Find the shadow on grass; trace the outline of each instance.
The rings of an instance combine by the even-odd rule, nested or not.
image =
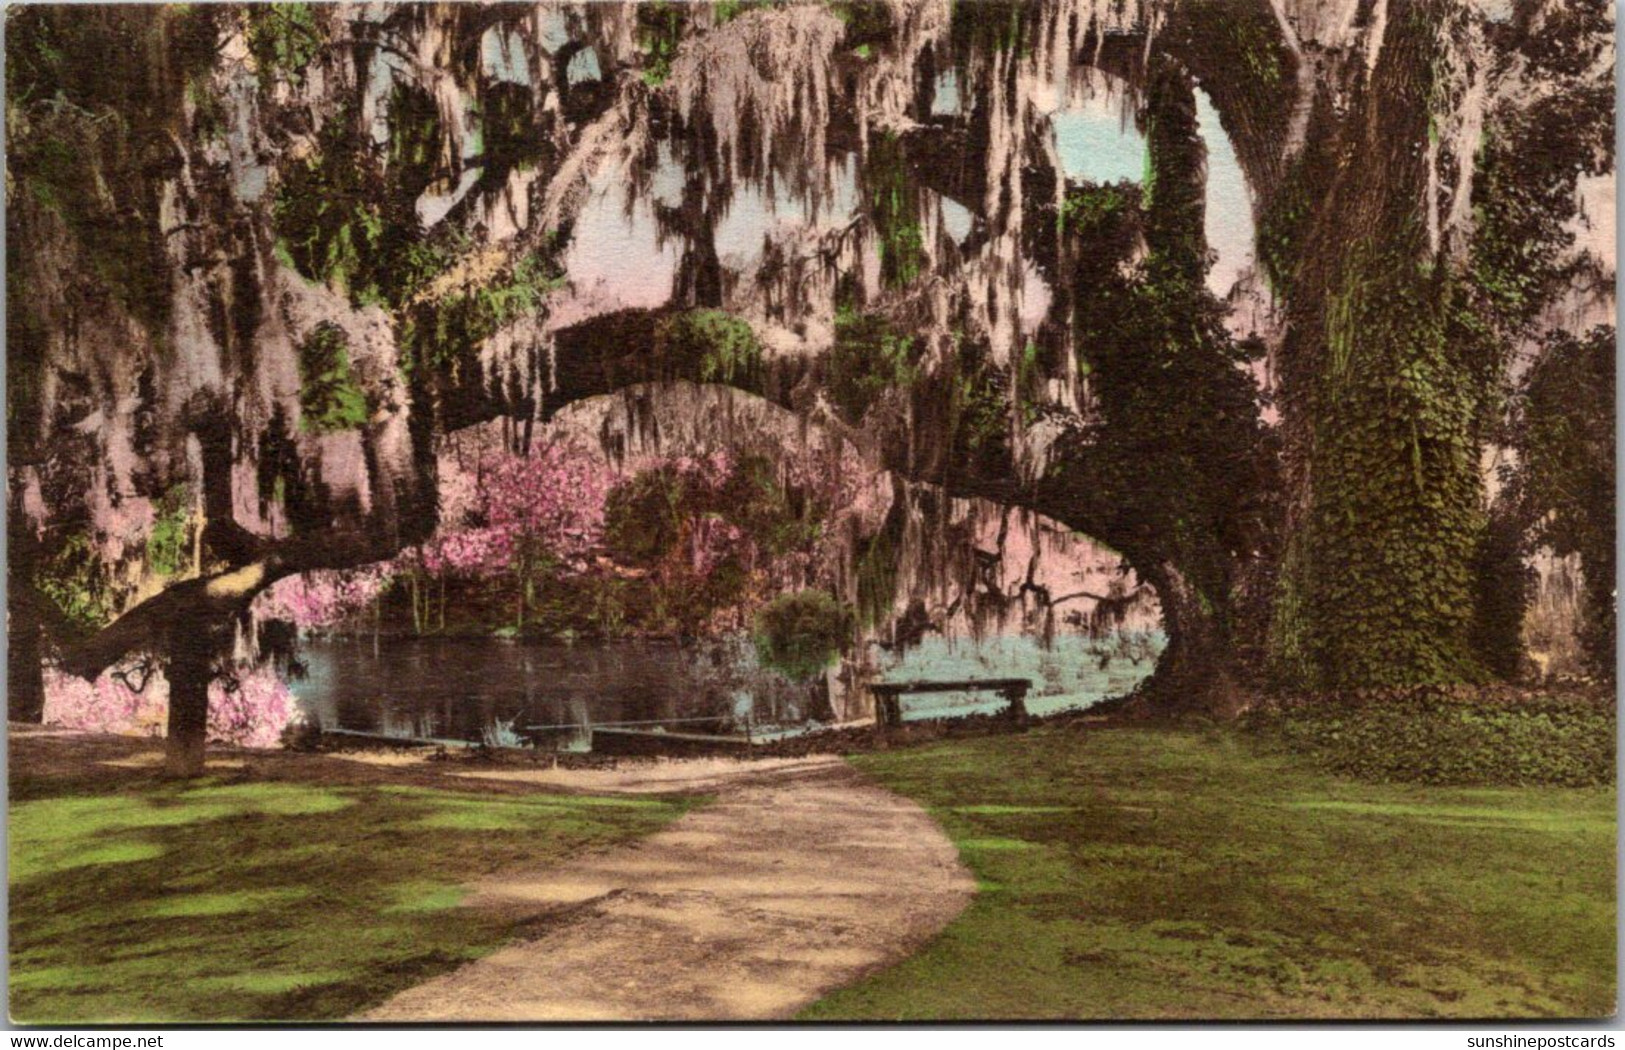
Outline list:
[[[1362,783],[1332,777],[1279,754],[1263,753],[1232,732],[1129,729],[1083,732],[1049,728],[1022,736],[992,737],[854,757],[854,764],[933,810],[979,882],[972,906],[921,954],[812,1006],[813,1019],[1597,1017],[1615,1009],[1615,793],[1613,788],[1450,788]]]
[[[515,931],[515,918],[459,908],[467,882],[517,864],[539,866],[577,851],[649,833],[678,816],[690,802],[643,798],[630,800],[554,795],[484,797],[463,792],[371,786],[310,786],[284,782],[167,784],[148,778],[120,778],[109,788],[83,778],[53,782],[44,797],[36,784],[10,814],[11,1016],[20,1023],[300,1020],[343,1017],[494,949]]]

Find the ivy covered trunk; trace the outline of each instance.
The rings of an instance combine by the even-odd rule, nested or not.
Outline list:
[[[1330,179],[1307,209],[1284,272],[1289,320],[1283,364],[1283,396],[1291,489],[1283,560],[1271,639],[1272,662],[1283,685],[1314,690],[1464,681],[1479,674],[1468,645],[1474,606],[1472,567],[1484,526],[1476,428],[1484,369],[1449,331],[1453,276],[1429,213],[1430,137],[1435,137],[1443,5],[1411,5],[1389,23],[1369,83],[1339,127],[1311,127],[1311,149],[1299,161],[1298,178]]]
[[[1306,516],[1290,541],[1293,547],[1283,585],[1295,601],[1288,607],[1296,619],[1278,637],[1296,632],[1290,651],[1306,659],[1295,672],[1300,684],[1316,689],[1464,681],[1477,675],[1468,645],[1474,605],[1472,566],[1484,526],[1469,382],[1447,359],[1437,312],[1414,265],[1406,266],[1402,248],[1344,268],[1326,322],[1328,353],[1316,382],[1319,407],[1313,426]]]
[[[1255,387],[1246,369],[1252,350],[1239,345],[1224,323],[1226,308],[1207,286],[1211,256],[1205,230],[1206,149],[1199,131],[1194,77],[1182,63],[1166,58],[1153,60],[1145,90],[1149,177],[1144,184],[1085,184],[1069,187],[1058,219],[1068,266],[1079,366],[1096,400],[1096,418],[1076,428],[1050,450],[1047,476],[1038,487],[1037,507],[1111,544],[1156,592],[1170,645],[1139,698],[1147,709],[1223,713],[1237,710],[1240,684],[1252,677],[1244,664],[1257,650],[1236,638],[1238,584],[1274,546],[1274,439],[1258,422]]]

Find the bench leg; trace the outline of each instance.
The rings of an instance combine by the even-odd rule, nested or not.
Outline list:
[[[1005,696],[1009,703],[1007,714],[1012,724],[1020,728],[1026,728],[1029,723],[1029,716],[1025,706],[1025,697],[1026,691],[1022,689],[1013,689],[1006,692]]]

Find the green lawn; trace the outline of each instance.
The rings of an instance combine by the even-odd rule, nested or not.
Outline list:
[[[1615,1002],[1615,794],[1613,789],[1452,789],[1368,784],[1333,778],[1283,757],[1263,754],[1239,733],[1145,729],[1083,731],[1055,729],[858,756],[855,765],[930,808],[952,836],[981,888],[967,911],[919,955],[816,1003],[804,1016],[813,1019],[1555,1016],[1592,1017],[1611,1013]]]
[[[545,795],[484,795],[414,787],[201,782],[185,787],[148,779],[111,787],[89,779],[13,786],[10,828],[11,1016],[21,1024],[339,1018],[493,949],[515,932],[515,919],[458,907],[467,881],[517,863],[532,864],[653,831],[683,812],[685,801]]]

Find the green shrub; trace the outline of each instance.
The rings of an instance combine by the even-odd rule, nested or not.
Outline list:
[[[724,470],[686,469],[669,463],[642,472],[613,486],[605,502],[605,543],[611,555],[633,566],[650,567],[669,557],[686,532],[700,518],[715,517],[737,526],[756,548],[774,557],[804,549],[817,541],[829,509],[811,492],[781,484],[772,462],[759,455],[743,455]]]
[[[1133,221],[1142,204],[1142,188],[1135,183],[1125,180],[1115,183],[1070,186],[1057,212],[1057,229],[1063,233],[1070,228],[1084,237],[1096,236],[1110,238],[1114,243],[1121,239],[1123,230]]]
[[[875,50],[884,49],[890,46],[895,36],[892,10],[885,5],[861,0],[830,0],[828,6],[831,13],[845,24],[844,38],[847,45],[864,57]]]
[[[683,5],[666,0],[652,0],[638,5],[636,38],[639,46],[645,53],[645,67],[641,77],[650,88],[660,87],[668,78],[682,38],[687,18]]]
[[[1515,398],[1511,445],[1519,454],[1508,491],[1522,523],[1534,523],[1530,539],[1560,555],[1579,554],[1585,583],[1582,638],[1591,675],[1611,679],[1615,665],[1616,494],[1615,489],[1615,329],[1600,325],[1581,338],[1559,332],[1550,333]]]
[[[717,25],[722,25],[744,14],[758,10],[770,10],[778,6],[778,0],[717,0],[714,6],[714,16]]]
[[[647,567],[655,565],[669,553],[681,534],[683,520],[689,510],[685,506],[685,488],[681,475],[669,465],[641,472],[611,489],[605,500],[605,544],[612,556],[629,565]]]
[[[1368,697],[1323,698],[1276,705],[1248,716],[1246,725],[1265,744],[1305,755],[1333,772],[1365,780],[1456,785],[1532,785],[1591,786],[1614,782],[1616,709],[1611,696],[1546,691],[1528,692],[1505,688],[1475,689],[1421,688]]]
[[[920,221],[920,196],[918,183],[902,141],[891,131],[871,137],[863,171],[865,200],[877,234],[882,284],[893,289],[907,287],[919,279],[927,264],[923,232]]]
[[[809,681],[826,668],[836,659],[851,627],[852,613],[827,592],[811,589],[779,596],[763,608],[757,617],[754,644],[761,663],[795,681]]]
[[[550,236],[540,250],[520,257],[506,273],[488,282],[455,291],[441,298],[412,305],[401,327],[400,341],[407,370],[421,367],[449,374],[475,355],[480,344],[501,329],[543,309],[547,296],[564,286],[566,278],[552,253],[556,244]],[[444,239],[414,247],[407,254],[407,266],[418,274],[426,275],[455,266],[459,258],[470,250],[466,242],[458,238]]]
[[[278,175],[271,209],[279,256],[307,279],[340,289],[358,304],[382,304],[388,297],[385,288],[391,281],[391,224],[385,210],[381,184],[366,145],[357,132],[358,122],[352,109],[344,109],[326,121],[318,135],[317,149],[285,166]]]

